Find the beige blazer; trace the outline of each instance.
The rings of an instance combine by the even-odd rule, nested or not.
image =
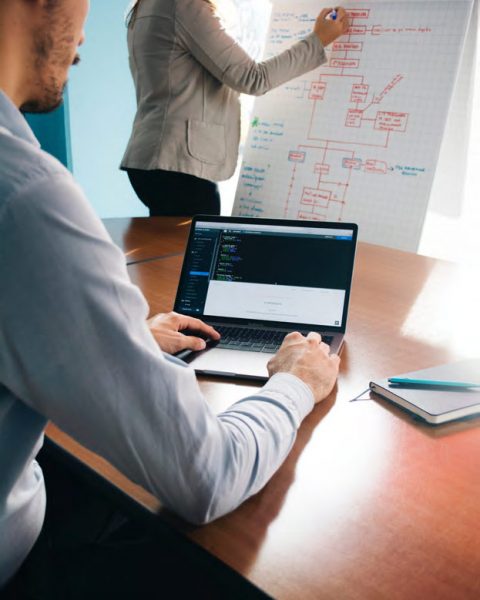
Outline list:
[[[232,177],[236,167],[240,134],[240,109],[239,94],[261,95],[274,88],[317,67],[325,61],[325,52],[317,36],[313,33],[280,54],[262,63],[257,63],[228,35],[209,4],[203,0],[141,0],[136,18],[128,31],[129,64],[135,85],[138,105],[131,136],[120,167],[147,170],[160,169],[185,173],[209,180],[220,181]]]

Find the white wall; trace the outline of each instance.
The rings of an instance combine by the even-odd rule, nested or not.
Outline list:
[[[473,74],[474,86],[472,104],[472,118],[470,134],[470,141],[467,157],[466,172],[460,169],[457,190],[451,188],[451,210],[432,199],[425,223],[419,253],[452,261],[480,265],[480,54],[478,50],[478,1],[474,11],[473,32],[476,39],[470,40],[474,47],[474,70]],[[462,109],[467,110],[467,101]],[[461,105],[457,110],[462,110]],[[456,152],[454,147],[451,152]]]

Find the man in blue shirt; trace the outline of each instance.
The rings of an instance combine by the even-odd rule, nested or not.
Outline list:
[[[129,280],[123,255],[111,240],[69,172],[59,162],[42,151],[20,111],[46,112],[60,104],[69,67],[79,61],[77,50],[83,41],[83,26],[88,10],[88,0],[2,0],[0,7],[0,489],[0,589],[16,574],[41,532],[47,502],[42,471],[34,459],[42,445],[44,428],[49,419],[90,449],[106,458],[129,478],[157,496],[163,504],[191,522],[205,523],[234,509],[247,498],[261,489],[281,464],[291,448],[301,421],[333,389],[340,364],[317,334],[291,334],[269,366],[270,380],[259,392],[234,404],[221,415],[214,415],[199,390],[193,370],[169,354],[186,347],[202,348],[203,340],[183,336],[180,330],[190,327],[212,336],[218,335],[203,322],[173,314],[159,316],[147,324],[148,305],[140,292]]]

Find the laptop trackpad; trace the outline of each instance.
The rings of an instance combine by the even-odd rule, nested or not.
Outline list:
[[[197,354],[192,360],[188,361],[195,370],[201,372],[226,376],[230,376],[268,379],[267,364],[269,360],[273,355],[267,353],[231,350],[215,348]]]

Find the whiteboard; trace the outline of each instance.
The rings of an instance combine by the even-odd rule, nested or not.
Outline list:
[[[380,0],[345,5],[351,17],[350,30],[327,50],[327,62],[318,69],[284,85],[256,100],[245,149],[233,211],[233,215],[354,222],[359,224],[359,237],[364,241],[412,251],[417,249],[425,216],[472,7],[473,0],[446,0],[400,1]],[[324,2],[305,0],[286,2],[274,1],[265,53],[267,58],[280,52],[312,31],[315,19]]]

